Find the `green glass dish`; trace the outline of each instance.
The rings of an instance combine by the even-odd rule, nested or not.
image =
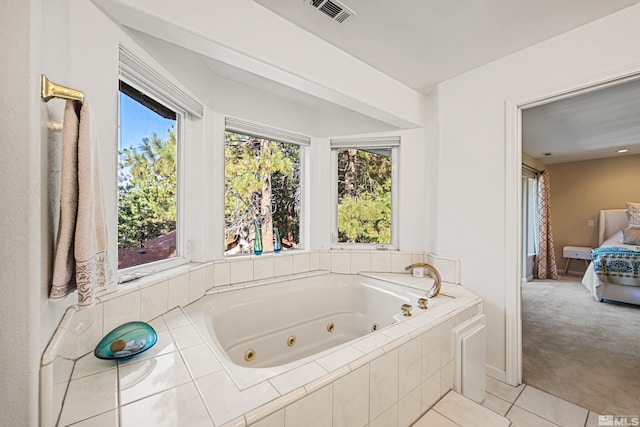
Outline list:
[[[149,324],[139,321],[133,321],[121,325],[117,327],[110,332],[99,342],[94,351],[94,355],[98,358],[107,360],[128,359],[151,348],[157,341],[157,333]]]

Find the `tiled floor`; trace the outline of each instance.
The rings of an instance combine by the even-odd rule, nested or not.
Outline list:
[[[598,414],[527,385],[523,384],[516,388],[487,377],[487,392],[482,406],[454,392],[450,392],[434,406],[431,410],[415,423],[413,427],[475,427],[479,426],[488,427],[510,426],[517,427],[598,427]]]

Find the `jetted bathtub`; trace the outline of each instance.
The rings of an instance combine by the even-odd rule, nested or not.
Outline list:
[[[425,295],[425,289],[418,289],[360,275],[348,275],[329,273],[206,295],[185,308],[185,312],[212,347],[218,358],[238,384],[249,375],[246,368],[256,368],[262,373],[254,378],[265,379],[294,368],[330,352],[336,347],[410,318],[403,315],[402,304],[411,304],[413,316],[424,312],[418,306],[418,300]],[[430,299],[429,305],[445,305],[449,297]],[[242,387],[251,385],[252,381],[238,386]]]

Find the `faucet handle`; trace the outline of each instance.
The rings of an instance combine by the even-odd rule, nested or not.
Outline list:
[[[428,300],[425,298],[419,298],[418,300],[418,304],[420,309],[425,310],[428,308]]]
[[[409,304],[403,304],[401,307],[403,314],[405,317],[409,317],[411,316],[411,312],[412,306]]]

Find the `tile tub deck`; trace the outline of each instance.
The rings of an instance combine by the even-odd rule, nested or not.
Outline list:
[[[407,426],[414,422],[452,388],[454,363],[451,348],[450,332],[453,327],[476,314],[482,313],[482,300],[459,285],[444,283],[443,292],[454,297],[450,302],[343,345],[315,360],[244,390],[239,390],[202,337],[179,307],[149,322],[158,333],[158,341],[153,348],[128,361],[108,361],[97,359],[90,353],[76,360],[65,397],[58,425],[79,425],[120,426],[133,425],[274,426],[307,425],[310,420],[318,420],[320,425]],[[407,274],[385,273],[366,273],[370,276],[407,285],[415,284],[416,279]]]

